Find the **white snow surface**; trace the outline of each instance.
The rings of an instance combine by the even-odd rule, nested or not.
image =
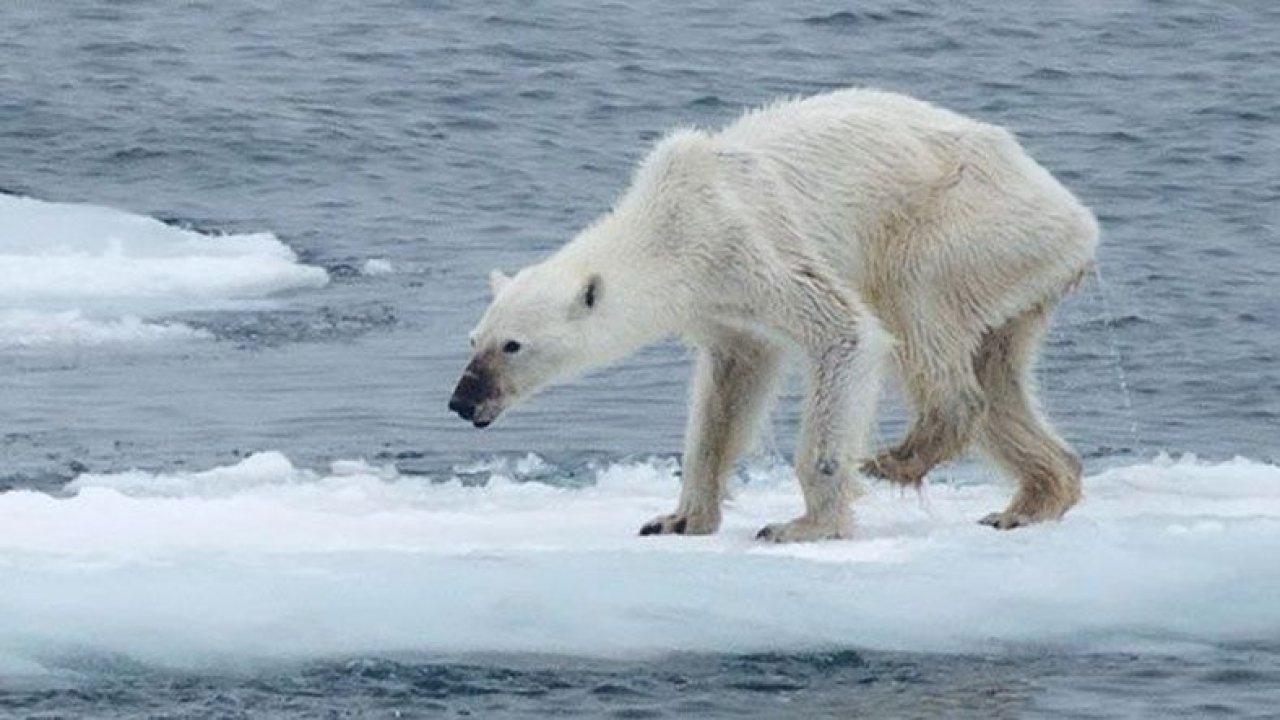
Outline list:
[[[165,224],[153,218],[93,205],[48,202],[0,193],[0,341],[0,348],[189,339],[207,336],[177,322],[153,322],[154,317],[187,310],[214,309],[266,297],[284,290],[323,286],[329,278],[323,269],[301,264],[293,250],[269,233],[212,236]]]
[[[857,504],[858,536],[848,541],[778,546],[752,540],[760,525],[796,515],[801,503],[791,472],[780,463],[738,479],[721,533],[706,537],[636,537],[642,522],[673,507],[679,484],[674,461],[656,460],[602,466],[592,484],[576,489],[510,479],[508,463],[493,463],[485,486],[405,475],[358,461],[336,462],[327,473],[301,469],[279,452],[265,452],[203,472],[86,474],[74,481],[66,498],[21,490],[0,495],[0,674],[33,672],[68,653],[109,653],[170,666],[376,653],[534,652],[634,658],[677,651],[795,650],[835,646],[938,652],[984,652],[1011,646],[1042,646],[1074,651],[1201,647],[1236,641],[1280,641],[1280,467],[1245,459],[1216,463],[1167,456],[1087,477],[1087,499],[1062,521],[1011,532],[996,532],[974,521],[1007,501],[1008,488],[988,482],[935,482],[920,496],[877,485]],[[546,468],[532,456],[522,466]]]

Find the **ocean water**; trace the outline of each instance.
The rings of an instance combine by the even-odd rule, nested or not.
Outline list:
[[[1273,717],[1280,712],[1280,93],[1280,9],[1270,2],[868,3],[739,3],[159,2],[4,3],[0,15],[0,716],[33,717],[530,717]],[[850,542],[767,548],[750,540],[756,527],[797,513],[800,495],[784,459],[795,444],[796,390],[785,392],[760,454],[742,465],[723,532],[711,538],[635,538],[639,524],[675,503],[689,356],[669,343],[535,399],[481,432],[445,410],[494,266],[510,271],[546,255],[611,204],[652,142],[674,126],[725,124],[753,104],[853,84],[900,90],[1008,127],[1097,213],[1103,228],[1100,270],[1059,311],[1038,371],[1048,412],[1086,460],[1086,501],[1062,522],[1003,535],[974,524],[1010,492],[990,469],[968,460],[935,470],[922,496],[875,485],[858,507],[858,536]],[[905,415],[891,392],[882,414],[881,442],[900,434]]]

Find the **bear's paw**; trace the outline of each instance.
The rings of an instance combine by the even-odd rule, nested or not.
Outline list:
[[[903,486],[919,488],[928,470],[927,466],[917,458],[909,455],[905,457],[898,451],[891,450],[882,453],[864,464],[861,469],[865,475],[895,483]]]
[[[720,523],[720,517],[718,513],[706,512],[677,512],[657,517],[643,525],[638,533],[642,536],[668,534],[691,535],[704,535],[711,534],[717,531]]]
[[[826,540],[849,539],[852,535],[852,521],[849,517],[821,520],[803,516],[787,522],[767,525],[756,534],[756,539],[776,543],[806,542]]]
[[[991,512],[982,518],[979,523],[993,528],[999,530],[1009,530],[1027,526],[1036,523],[1036,519],[1026,514],[1007,511]]]

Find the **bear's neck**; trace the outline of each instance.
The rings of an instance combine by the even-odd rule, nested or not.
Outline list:
[[[621,352],[628,353],[681,332],[688,327],[687,316],[695,299],[689,291],[690,283],[685,277],[685,264],[671,254],[668,245],[644,219],[634,223],[620,208],[602,218],[561,249],[550,261],[563,264],[568,277],[600,276],[603,296],[611,314],[609,326],[616,330],[616,346]]]

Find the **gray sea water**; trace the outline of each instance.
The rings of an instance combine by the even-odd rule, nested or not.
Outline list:
[[[546,254],[611,205],[653,140],[676,125],[723,125],[754,104],[851,85],[871,85],[913,94],[1015,130],[1031,153],[1095,209],[1102,225],[1101,271],[1060,311],[1040,372],[1048,409],[1093,468],[1162,451],[1280,461],[1280,6],[1272,2],[834,3],[695,2],[187,2],[7,2],[0,6],[0,189],[46,201],[108,206],[211,233],[271,232],[331,277],[326,287],[293,292],[269,307],[177,312],[169,319],[212,334],[214,343],[10,348],[0,353],[0,488],[55,491],[82,472],[211,468],[269,448],[308,468],[357,456],[392,465],[405,475],[445,472],[472,461],[537,453],[568,474],[593,462],[678,454],[683,424],[688,353],[674,344],[651,348],[622,365],[543,395],[486,432],[477,432],[444,408],[467,352],[466,333],[488,300],[483,276],[492,266],[513,270]],[[667,658],[605,661],[517,654],[446,659],[414,656],[360,657],[220,672],[180,671],[99,656],[56,685],[0,683],[0,714],[37,717],[364,716],[859,717],[1280,717],[1280,637],[1195,652],[886,654],[853,647],[801,654],[678,654]],[[772,424],[777,448],[786,453],[796,430],[793,405],[785,403]],[[368,258],[387,259],[395,273],[360,273]],[[902,417],[890,410],[882,434],[897,434]]]

